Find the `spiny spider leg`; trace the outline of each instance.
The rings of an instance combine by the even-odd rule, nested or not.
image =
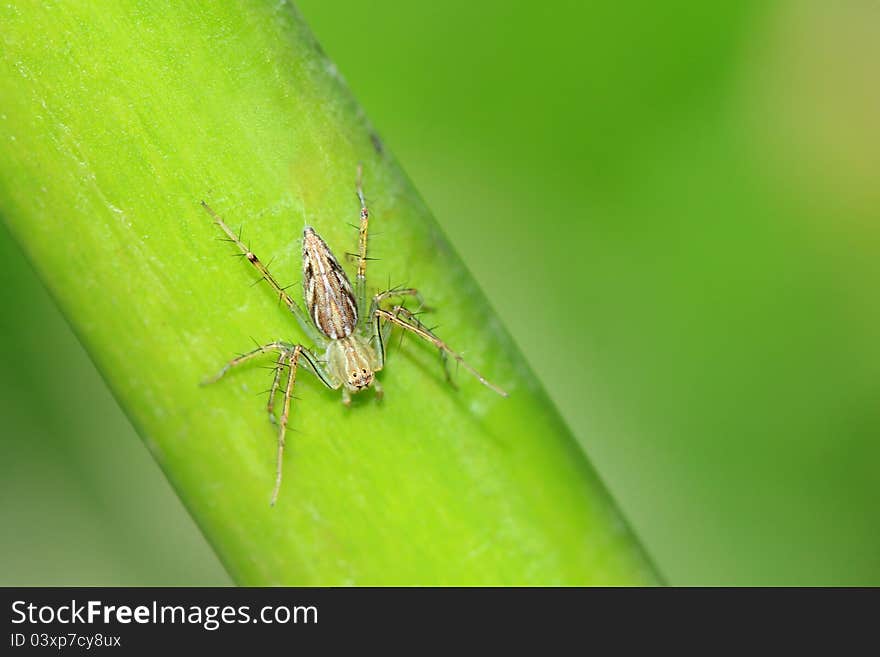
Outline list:
[[[326,340],[316,330],[302,308],[289,296],[284,288],[277,282],[268,269],[216,213],[202,199],[201,204],[227,236],[229,240],[237,246],[244,256],[260,273],[263,280],[267,281],[296,318],[301,327],[309,338],[317,345],[326,345]]]
[[[286,352],[282,352],[277,360],[275,370],[272,386],[269,393],[269,397],[267,405],[267,411],[270,423],[276,426],[277,422],[274,412],[274,408],[275,398],[280,385],[281,374],[285,367],[287,367],[286,358]]]
[[[489,381],[474,368],[465,361],[463,357],[453,350],[435,335],[423,327],[412,324],[397,315],[404,308],[400,306],[395,306],[392,311],[379,308],[374,311],[378,326],[378,320],[382,319],[415,334],[425,340],[431,343],[437,348],[452,357],[480,381],[484,385],[504,397],[509,396],[504,390]],[[380,340],[380,348],[384,349],[384,341]]]
[[[373,296],[369,315],[365,316],[364,326],[367,327],[371,319],[382,302],[388,298],[401,297],[411,297],[415,298],[419,305],[420,310],[431,310],[425,306],[424,301],[419,291],[414,288],[391,288]],[[382,330],[382,341],[387,343],[391,328],[391,324],[386,324]]]
[[[299,357],[302,352],[302,347],[298,344],[288,356],[288,365],[289,367],[287,381],[285,388],[283,406],[279,431],[276,464],[276,479],[269,505],[274,506],[278,497],[282,481],[282,472],[283,454],[285,443],[285,438],[289,416],[293,390],[295,385]]]
[[[429,310],[425,305],[424,300],[420,292],[414,288],[391,288],[375,295],[372,300],[371,314],[380,307],[381,303],[388,298],[401,297],[411,297],[415,298],[419,305],[420,309]]]
[[[362,165],[359,164],[357,170],[356,193],[361,204],[359,233],[358,262],[356,278],[356,296],[358,308],[358,312],[361,317],[365,317],[366,313],[366,283],[367,249],[369,213],[362,187]]]
[[[282,476],[282,459],[293,391],[300,357],[304,359],[309,368],[326,387],[337,390],[341,385],[332,374],[325,369],[315,355],[305,347],[299,344],[292,344],[276,341],[259,347],[232,360],[223,367],[218,374],[204,381],[201,385],[207,385],[215,382],[221,378],[230,370],[260,355],[275,351],[280,352],[267,408],[270,420],[274,424],[274,403],[276,394],[280,386],[281,370],[288,367],[287,381],[285,385],[283,407],[279,428],[276,470],[276,480],[270,504],[274,506],[279,493]]]
[[[432,309],[426,305],[420,292],[414,288],[408,288],[396,287],[377,294],[373,298],[371,309],[371,316],[385,299],[396,297],[414,297],[418,303],[420,311],[428,311]],[[417,326],[438,339],[430,330],[425,327],[414,313],[400,305],[394,307],[395,315],[404,315]],[[447,352],[441,349],[439,351],[447,382],[457,390],[457,386],[450,372]],[[387,343],[392,326],[391,322],[386,324],[383,328],[382,341]]]
[[[285,385],[283,403],[279,429],[276,468],[276,479],[271,498],[270,505],[274,506],[278,497],[282,481],[283,454],[292,398],[299,364],[300,356],[304,359],[308,367],[328,388],[337,389],[342,385],[322,367],[314,354],[302,345],[293,345],[291,349],[282,354],[282,359],[286,360],[288,371],[287,381]]]
[[[440,340],[432,330],[424,326],[416,314],[402,306],[398,305],[393,307],[393,311],[398,317],[403,316],[415,326],[423,330],[435,339]],[[447,350],[439,349],[440,356],[447,382],[454,388],[458,388],[450,372],[448,355]],[[386,325],[390,328],[390,324]]]
[[[204,380],[201,385],[208,385],[217,381],[225,375],[229,370],[242,364],[259,355],[276,351],[284,353],[293,349],[293,345],[278,341],[260,346],[249,352],[243,354],[231,360],[215,375]]]
[[[371,320],[375,323],[372,331],[371,342],[379,364],[380,368],[384,367],[386,347],[393,326],[390,322],[382,325],[381,318],[375,313],[380,306],[381,302],[388,298],[410,296],[416,298],[421,308],[427,310],[420,292],[414,288],[390,288],[385,291],[374,295],[369,316],[365,317],[365,329]],[[442,350],[441,354],[446,354]]]

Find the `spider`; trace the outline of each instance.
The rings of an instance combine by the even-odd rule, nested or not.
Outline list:
[[[355,289],[327,244],[311,226],[304,227],[302,242],[303,272],[303,293],[307,313],[280,285],[261,261],[205,202],[201,204],[228,238],[288,307],[316,348],[312,349],[302,344],[277,341],[262,345],[229,361],[217,374],[204,381],[203,386],[218,381],[231,369],[265,353],[277,353],[274,378],[269,393],[267,408],[270,422],[278,427],[275,482],[270,503],[275,506],[282,482],[282,461],[291,404],[298,368],[302,363],[328,388],[342,391],[342,402],[350,406],[352,395],[373,386],[379,399],[384,392],[375,374],[385,366],[387,340],[392,327],[396,326],[433,344],[440,352],[447,378],[451,382],[447,360],[450,356],[491,390],[504,397],[508,394],[484,377],[420,321],[414,313],[403,306],[401,302],[409,296],[422,305],[422,297],[416,288],[395,287],[375,294],[368,304],[366,278],[369,213],[362,187],[362,169],[359,165],[356,183],[356,193],[361,206]],[[276,397],[283,389],[283,400],[280,422],[275,417]],[[389,298],[402,301],[388,309],[382,306]],[[288,375],[282,385],[282,373],[285,369]]]

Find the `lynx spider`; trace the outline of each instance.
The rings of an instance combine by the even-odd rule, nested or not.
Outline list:
[[[388,289],[373,296],[368,309],[366,276],[369,213],[362,187],[362,170],[359,165],[355,192],[361,205],[358,248],[357,261],[356,285],[353,291],[348,277],[328,246],[312,227],[306,226],[303,233],[303,292],[308,315],[272,276],[267,268],[204,200],[201,204],[228,238],[288,307],[306,334],[324,355],[320,357],[303,344],[277,341],[262,345],[229,361],[217,374],[204,381],[203,386],[215,382],[231,369],[265,353],[278,353],[267,407],[270,423],[278,425],[278,438],[275,481],[270,504],[276,504],[282,481],[282,457],[298,367],[302,362],[328,389],[342,389],[342,403],[350,405],[351,395],[372,386],[380,398],[384,392],[375,374],[385,366],[387,341],[392,327],[396,326],[433,344],[440,352],[447,378],[451,382],[446,358],[451,357],[489,388],[505,398],[507,393],[486,379],[417,318],[416,314],[401,305],[404,299],[411,296],[422,306],[422,298],[417,289],[400,287]],[[279,391],[284,391],[280,423],[275,416],[275,403]],[[389,309],[382,306],[389,298],[401,301]],[[282,385],[284,370],[288,372]]]

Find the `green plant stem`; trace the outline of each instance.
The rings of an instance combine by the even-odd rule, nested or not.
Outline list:
[[[110,0],[79,4],[40,2],[3,7],[0,61],[0,213],[58,303],[140,434],[236,581],[243,584],[653,584],[657,577],[567,428],[411,185],[380,143],[337,74],[290,5],[252,0],[209,5]],[[392,345],[382,378],[386,399],[360,394],[350,409],[305,372],[299,378],[279,504],[269,508],[276,439],[263,408],[272,373],[258,367],[243,367],[212,387],[200,388],[198,382],[255,340],[305,340],[294,320],[265,286],[248,287],[256,276],[219,235],[198,202],[204,197],[244,238],[285,284],[299,281],[299,237],[304,223],[314,225],[338,254],[355,250],[358,208],[353,182],[358,161],[363,163],[372,216],[370,291],[401,282],[419,287],[432,307],[442,336],[511,395],[503,400],[460,370],[455,390],[445,383],[435,351],[411,338]]]

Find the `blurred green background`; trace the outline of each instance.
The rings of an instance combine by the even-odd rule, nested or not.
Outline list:
[[[415,3],[299,0],[298,6],[394,154],[400,159],[532,364],[660,569],[671,584],[880,584],[880,299],[880,120],[880,5],[863,2],[643,2],[473,2]],[[0,584],[170,585],[231,583],[31,271],[0,224],[0,407],[4,419],[0,471]]]

